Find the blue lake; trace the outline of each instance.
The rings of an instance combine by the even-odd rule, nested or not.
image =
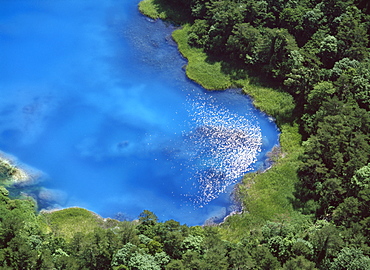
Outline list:
[[[266,164],[266,153],[278,144],[278,129],[269,117],[254,108],[250,99],[238,90],[209,92],[187,79],[183,68],[186,63],[171,38],[173,27],[160,21],[154,22],[139,14],[137,8],[138,0],[113,1],[31,0],[0,0],[0,149],[15,158],[19,162],[42,172],[41,182],[26,191],[38,199],[41,207],[62,207],[77,206],[84,207],[106,217],[121,217],[134,220],[145,208],[152,211],[163,221],[171,219],[190,225],[199,225],[213,217],[220,219],[235,209],[230,195],[234,186],[246,172],[263,168]]]

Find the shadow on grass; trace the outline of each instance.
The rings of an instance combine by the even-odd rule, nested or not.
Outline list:
[[[207,63],[212,64],[219,62],[221,63],[221,71],[235,81],[244,79],[248,77],[250,83],[259,86],[266,87],[270,87],[276,89],[280,88],[281,82],[273,79],[268,73],[266,65],[259,64],[249,65],[245,64],[242,60],[238,59],[231,59],[229,54],[221,54],[217,55],[206,52],[207,56],[206,61]]]
[[[176,25],[181,25],[187,23],[192,23],[193,19],[191,15],[191,9],[189,4],[187,5],[181,2],[182,1],[164,0],[152,0],[152,2],[156,9],[158,13],[163,14],[165,15],[166,20]]]

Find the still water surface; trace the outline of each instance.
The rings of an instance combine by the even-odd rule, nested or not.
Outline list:
[[[160,21],[153,22],[137,12],[138,0],[113,1],[31,0],[0,0],[0,149],[16,158],[20,162],[43,172],[41,188],[28,190],[43,207],[55,207],[80,206],[96,212],[104,217],[119,216],[130,219],[136,218],[143,209],[154,211],[162,222],[171,218],[190,225],[198,225],[213,217],[221,218],[234,209],[229,195],[233,186],[245,172],[264,168],[267,154],[278,141],[278,130],[268,117],[254,108],[249,98],[240,94],[240,90],[208,92],[186,78],[183,67],[187,63],[181,56],[171,38],[173,27]]]

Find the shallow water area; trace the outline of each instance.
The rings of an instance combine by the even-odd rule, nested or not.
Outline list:
[[[145,209],[152,211],[163,221],[171,219],[190,225],[199,225],[213,217],[222,218],[234,209],[230,194],[232,187],[246,172],[264,168],[267,152],[278,143],[278,131],[273,121],[253,107],[250,99],[234,89],[224,91],[208,92],[186,78],[183,67],[186,63],[171,38],[174,27],[160,21],[153,22],[140,14],[137,9],[138,0],[114,1],[66,1],[0,0],[0,96],[0,149],[16,157],[22,162],[43,172],[42,191],[33,191],[35,196],[48,197],[43,203],[45,207],[59,207],[77,206],[84,207],[106,217],[118,216],[133,220]],[[59,195],[51,200],[44,190],[53,191]]]

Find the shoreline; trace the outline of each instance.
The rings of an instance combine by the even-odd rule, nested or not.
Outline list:
[[[242,205],[241,215],[229,214],[220,225],[225,224],[224,230],[234,236],[234,232],[227,226],[231,225],[237,231],[242,231],[246,221],[249,227],[258,226],[264,220],[273,220],[278,215],[284,215],[292,213],[293,209],[289,198],[293,196],[294,185],[298,180],[296,169],[299,164],[298,157],[302,151],[301,143],[302,139],[296,123],[292,122],[293,113],[295,106],[293,97],[288,93],[266,86],[258,82],[252,82],[245,69],[238,79],[222,72],[221,62],[207,63],[207,54],[200,48],[192,48],[187,42],[187,32],[190,28],[190,24],[185,24],[173,32],[172,36],[176,43],[180,54],[188,60],[184,69],[188,78],[209,91],[220,89],[236,87],[241,88],[243,93],[249,96],[256,108],[270,117],[276,124],[280,132],[277,148],[271,150],[267,156],[273,162],[260,173],[245,174],[235,188]],[[158,13],[149,11],[158,11],[152,0],[144,0],[147,4],[141,6],[140,11],[143,15],[156,19],[169,19],[159,17]],[[254,184],[251,186],[248,180],[252,177]],[[275,187],[271,191],[271,185]]]
[[[38,179],[42,177],[34,177],[33,173],[23,169],[23,166],[21,166],[17,165],[17,159],[15,158],[7,158],[3,156],[7,154],[4,153],[4,155],[0,155],[0,162],[1,162],[8,165],[11,169],[15,170],[11,177],[11,184],[17,186],[21,186],[19,187],[31,185],[38,183]],[[244,211],[243,206],[241,207],[243,207],[241,211],[233,211],[228,214],[222,218],[220,219],[224,220],[216,223],[218,224],[223,223],[228,217],[233,215]],[[65,207],[67,208],[52,208],[46,211],[59,211],[70,207]],[[233,197],[232,202],[233,200],[232,205],[237,204],[239,203]],[[269,170],[272,166],[269,166],[268,168],[263,171],[265,171]],[[235,193],[237,187],[235,187],[232,193]],[[210,91],[212,91],[212,89],[210,89],[204,88]],[[178,47],[178,51],[181,53],[180,49]],[[199,83],[195,80],[191,80],[193,81],[197,83]],[[215,217],[211,217],[214,218],[218,218],[216,215]],[[238,183],[242,183],[242,179],[241,181]],[[188,75],[187,77],[190,79]],[[41,212],[42,210],[38,211]]]
[[[1,180],[6,186],[10,185],[17,186],[27,186],[34,185],[41,181],[43,174],[42,172],[18,161],[16,157],[6,153],[0,150],[0,160],[1,176]]]

